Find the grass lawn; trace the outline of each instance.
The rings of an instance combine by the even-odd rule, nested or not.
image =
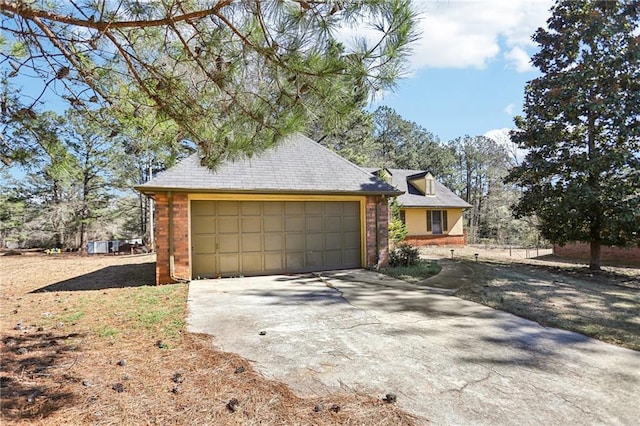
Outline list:
[[[2,310],[0,314],[0,383],[1,423],[54,425],[73,424],[261,424],[265,425],[306,424],[411,425],[414,420],[394,405],[383,402],[379,397],[350,393],[301,398],[281,383],[266,379],[253,370],[249,361],[236,355],[216,350],[214,337],[186,333],[188,284],[154,286],[155,259],[153,255],[119,256],[36,255],[0,256]]]
[[[435,275],[441,271],[441,266],[436,261],[432,261],[420,259],[416,264],[409,266],[392,267],[386,268],[381,272],[393,277],[399,279],[412,283],[416,283]]]

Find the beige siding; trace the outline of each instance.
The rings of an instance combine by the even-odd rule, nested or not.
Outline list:
[[[463,235],[463,209],[448,209],[448,221],[449,229],[448,234],[453,235]]]
[[[427,231],[426,213],[427,209],[421,208],[408,208],[403,210],[405,211],[405,221],[408,233],[409,236],[418,235],[429,235],[432,233]],[[444,235],[463,235],[463,230],[462,209],[447,209],[448,230],[442,234]],[[436,211],[440,209],[432,209]]]

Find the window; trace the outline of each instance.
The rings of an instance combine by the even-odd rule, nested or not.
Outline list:
[[[406,225],[406,214],[405,210],[400,210],[399,213],[399,218],[402,223]]]
[[[448,225],[447,210],[428,210],[426,216],[426,220],[427,232],[430,232],[435,235],[438,235],[448,231]]]
[[[435,195],[435,185],[434,180],[432,177],[428,177],[427,176],[426,181],[425,195]]]

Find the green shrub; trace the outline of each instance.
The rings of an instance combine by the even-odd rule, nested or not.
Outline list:
[[[389,232],[388,237],[392,247],[394,247],[406,238],[408,233],[405,225],[400,218],[400,207],[397,201],[397,198],[394,198],[390,205],[391,217],[389,222],[388,227]]]
[[[407,243],[401,243],[396,246],[389,254],[389,263],[391,267],[408,266],[414,265],[419,259],[419,253],[418,249],[414,247]]]

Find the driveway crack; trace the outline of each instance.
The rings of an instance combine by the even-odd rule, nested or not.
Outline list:
[[[349,330],[360,327],[365,326],[377,325],[381,325],[383,323],[379,321],[375,321],[377,322],[371,322],[358,324],[348,327],[344,327],[339,329],[342,330]]]

